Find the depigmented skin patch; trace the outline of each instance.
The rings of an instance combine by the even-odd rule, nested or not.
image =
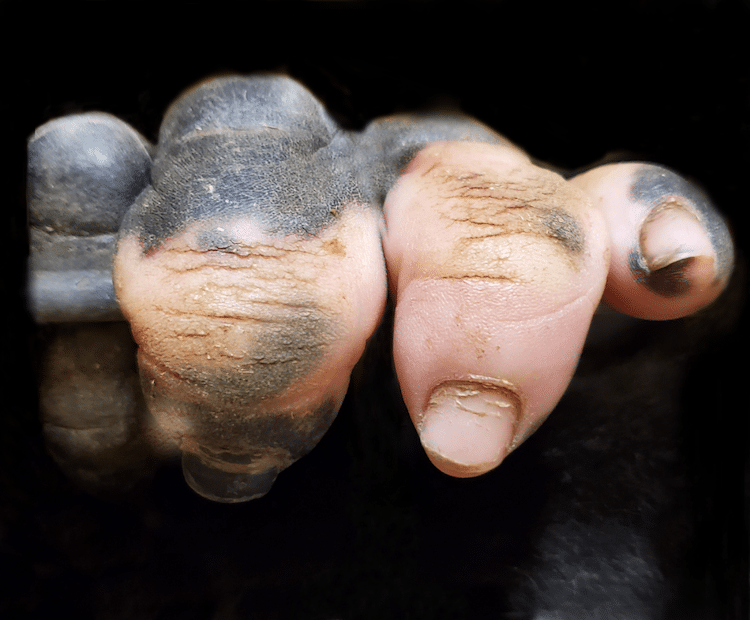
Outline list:
[[[270,469],[282,470],[315,446],[330,425],[345,393],[349,374],[381,312],[379,299],[367,290],[367,301],[358,300],[363,286],[379,273],[384,303],[385,283],[375,212],[363,205],[344,205],[334,224],[315,236],[270,236],[250,218],[207,219],[162,242],[159,251],[146,255],[136,234],[121,238],[114,269],[117,294],[137,344],[142,387],[151,413],[169,443],[199,456],[205,462],[229,472],[257,473]],[[228,242],[221,249],[205,250],[206,232],[221,231]]]
[[[205,483],[250,484],[249,479],[213,478],[209,470],[253,476],[282,470],[315,446],[331,423],[343,400],[351,371],[382,314],[386,295],[385,271],[378,229],[379,215],[363,196],[360,184],[365,161],[357,155],[355,134],[340,130],[312,94],[294,80],[279,76],[216,79],[184,94],[170,109],[160,131],[159,146],[151,171],[151,182],[123,219],[113,271],[116,295],[137,342],[142,388],[154,422],[151,441],[165,451],[174,445],[187,454],[186,479],[202,476]]]
[[[218,392],[226,399],[238,399],[251,403],[277,393],[312,370],[321,359],[322,351],[340,336],[340,326],[316,300],[315,283],[294,276],[294,262],[312,258],[304,254],[290,259],[288,252],[278,251],[276,256],[257,255],[242,257],[226,252],[194,252],[178,250],[171,253],[167,251],[142,260],[148,261],[150,269],[141,269],[145,299],[125,300],[124,308],[138,308],[129,316],[134,336],[144,355],[177,377],[201,390]]]

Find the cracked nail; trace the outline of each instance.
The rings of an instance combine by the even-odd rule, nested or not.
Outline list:
[[[457,477],[473,477],[489,471],[498,465],[508,453],[514,437],[519,413],[518,398],[507,388],[483,383],[463,382],[447,382],[438,387],[433,393],[418,429],[422,444],[428,456],[435,466],[445,473]]]

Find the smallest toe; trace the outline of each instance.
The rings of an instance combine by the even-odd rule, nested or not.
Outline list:
[[[573,178],[572,182],[585,190],[605,217],[611,238],[611,255],[610,270],[603,300],[617,310],[641,318],[666,320],[686,316],[712,303],[725,288],[732,270],[734,258],[733,244],[728,227],[706,194],[693,184],[673,171],[658,165],[645,163],[620,163],[597,167]]]

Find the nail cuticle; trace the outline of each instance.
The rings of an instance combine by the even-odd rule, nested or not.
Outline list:
[[[646,223],[665,210],[678,209],[692,216],[698,223],[708,242],[709,248],[692,247],[690,253],[680,252],[681,256],[675,256],[671,264],[691,258],[698,259],[711,259],[713,263],[714,282],[717,283],[728,278],[732,270],[734,253],[732,237],[726,224],[719,213],[712,204],[710,197],[700,188],[667,168],[651,164],[642,164],[633,177],[630,195],[632,203],[642,209],[643,217],[639,230],[643,231]],[[641,253],[641,243],[631,251],[631,269],[634,276],[649,288],[660,294],[672,295],[681,294],[675,282],[679,283],[679,278],[671,276],[666,279],[670,282],[665,291],[660,291],[661,284],[658,280],[651,285],[649,281],[649,266],[644,256],[635,256]],[[671,265],[659,260],[659,266],[651,266],[651,271],[657,271]],[[690,286],[683,283],[682,288]]]
[[[651,260],[646,259],[646,267],[652,272],[669,267],[671,265],[680,261],[698,257],[701,255],[689,248],[679,248],[675,251]]]
[[[683,295],[693,287],[695,276],[692,271],[696,261],[700,261],[707,266],[712,263],[715,271],[715,252],[710,238],[705,229],[705,223],[699,212],[688,204],[669,195],[651,209],[641,224],[637,247],[631,254],[631,271],[635,278],[657,293],[667,297]],[[674,231],[680,231],[679,235]]]
[[[441,383],[433,391],[417,427],[423,447],[432,461],[447,473],[463,477],[478,475],[495,467],[511,451],[518,433],[518,425],[522,410],[522,400],[515,386],[510,382],[488,377],[472,376],[459,380],[452,380]]]
[[[429,410],[432,406],[448,399],[458,400],[480,395],[496,394],[508,402],[499,405],[503,408],[513,407],[519,417],[523,409],[523,400],[517,387],[510,381],[478,375],[468,375],[466,379],[451,380],[441,383],[434,388],[429,397],[425,410]],[[462,408],[478,415],[493,415],[488,413],[474,411],[462,405]]]

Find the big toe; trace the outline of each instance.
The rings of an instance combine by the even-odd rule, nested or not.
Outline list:
[[[488,472],[539,426],[560,399],[574,372],[590,321],[604,288],[608,264],[608,242],[603,221],[585,194],[554,173],[534,166],[524,154],[508,146],[460,142],[429,144],[411,161],[387,197],[384,208],[386,227],[384,246],[391,287],[396,299],[394,358],[403,397],[429,459],[443,472],[462,478]]]

